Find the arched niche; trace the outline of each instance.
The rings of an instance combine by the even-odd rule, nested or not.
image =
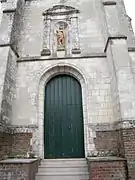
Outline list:
[[[80,53],[80,49],[79,30],[78,32],[79,26],[78,19],[78,15],[80,12],[80,11],[70,6],[58,5],[57,5],[47,10],[43,13],[44,21],[43,40],[43,45],[41,53],[42,56],[48,56],[52,55],[53,56],[57,56],[57,51],[64,51],[65,53],[65,55],[69,55],[73,53],[73,54]],[[59,41],[59,37],[63,43],[61,46],[58,45]],[[62,26],[60,25],[63,24]],[[59,24],[59,28],[58,26]]]

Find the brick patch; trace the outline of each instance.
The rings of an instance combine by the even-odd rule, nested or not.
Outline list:
[[[128,171],[129,176],[128,177],[129,180],[135,180],[135,128],[131,128],[129,129],[124,129],[123,132],[124,149],[125,151],[125,158],[127,159]]]
[[[14,135],[13,136],[13,140],[12,151],[12,155],[26,155],[29,150],[30,152],[30,141],[32,137],[32,133],[18,133]]]
[[[11,135],[9,134],[4,133],[0,133],[0,159],[4,159],[10,154],[12,147],[13,139]]]
[[[118,156],[122,156],[122,157],[124,156],[123,147],[123,140],[122,136],[121,131],[115,130],[111,130],[113,131],[97,131],[96,134],[96,138],[94,138],[94,140],[95,146],[97,151],[110,151],[114,153],[114,154]]]
[[[101,160],[99,157],[99,160],[93,161],[93,160],[91,161],[90,159],[89,164],[90,180],[128,180],[126,179],[127,177],[126,170],[125,166],[126,168],[126,162],[123,160],[118,160],[116,159],[111,161],[109,160]]]
[[[26,156],[28,151],[30,151],[30,140],[32,137],[32,133],[17,133],[13,135],[4,133],[1,133],[0,136],[0,159],[4,159],[8,157],[9,156],[16,157],[17,155],[22,156]]]
[[[118,155],[125,158],[127,160],[127,164],[126,164],[128,172],[128,180],[135,180],[135,128],[130,128],[128,129],[123,129],[115,131],[100,131],[96,132],[96,137],[94,140],[96,148],[99,151],[106,151],[110,150],[118,153],[116,154]],[[102,173],[102,175],[106,176],[107,171],[108,172],[110,173],[109,178],[112,174],[113,177],[113,173],[111,173],[112,169],[110,164],[110,168],[106,171],[106,169],[102,168],[106,173]],[[96,163],[91,166],[94,166],[95,164],[95,171],[93,169],[94,173],[96,170],[98,177],[98,171],[97,161]],[[101,161],[99,164],[101,165]],[[103,161],[102,164],[103,166]],[[109,163],[108,166],[109,168]],[[104,180],[106,180],[105,178]],[[120,173],[120,170],[119,171]]]
[[[103,150],[107,151],[109,150],[113,151],[117,151],[118,150],[117,141],[117,131],[99,131],[97,132],[96,133],[96,138],[94,140],[97,152],[98,151],[105,151]]]

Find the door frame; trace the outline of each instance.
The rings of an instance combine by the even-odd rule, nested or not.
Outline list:
[[[84,77],[78,68],[64,64],[59,66],[57,65],[52,66],[44,71],[41,75],[41,78],[39,82],[38,97],[38,104],[37,115],[37,119],[39,130],[38,134],[39,138],[39,156],[44,159],[44,97],[45,87],[48,81],[56,75],[65,74],[72,76],[78,80],[81,86],[82,90],[82,100],[83,114],[84,140],[84,145],[85,157],[87,157],[88,151],[88,143],[89,145],[88,136],[88,117],[87,104],[87,100],[88,94],[87,96],[88,91],[86,87],[86,81]]]

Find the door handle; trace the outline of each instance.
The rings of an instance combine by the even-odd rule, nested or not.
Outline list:
[[[72,124],[70,124],[69,127],[69,129],[72,129]]]

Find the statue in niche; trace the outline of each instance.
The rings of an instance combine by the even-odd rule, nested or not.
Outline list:
[[[57,42],[57,50],[64,50],[65,48],[65,29],[61,27],[60,26],[58,30],[56,30]]]

